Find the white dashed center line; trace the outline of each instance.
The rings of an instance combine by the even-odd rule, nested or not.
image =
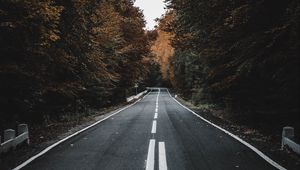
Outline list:
[[[154,170],[155,154],[155,139],[151,139],[149,145],[147,159],[146,166],[146,170]]]
[[[165,142],[159,142],[159,170],[166,170],[168,169],[167,166],[166,152],[165,149]]]
[[[150,139],[150,141],[148,151],[146,166],[146,170],[154,170],[155,166],[155,139]],[[165,142],[159,142],[158,145],[159,148],[158,149],[159,163],[158,168],[159,166],[159,170],[167,170],[167,163],[165,146]],[[156,133],[157,126],[158,112],[158,101],[160,92],[160,88],[156,99],[156,104],[154,118],[152,125],[152,128],[151,133],[154,134]]]
[[[152,126],[152,128],[151,133],[154,134],[156,133],[156,128],[157,124],[156,120],[154,120]]]

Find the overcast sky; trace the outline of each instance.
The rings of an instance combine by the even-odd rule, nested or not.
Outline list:
[[[165,5],[163,1],[165,0],[136,0],[135,5],[136,6],[140,7],[141,10],[143,10],[146,22],[147,22],[146,29],[150,30],[153,29],[156,24],[156,23],[154,20],[154,19],[162,17],[160,16],[165,13],[165,8],[164,10]]]

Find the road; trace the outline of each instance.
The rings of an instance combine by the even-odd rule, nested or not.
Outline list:
[[[102,122],[90,129],[70,139],[59,145],[40,157],[36,159],[23,168],[27,170],[73,170],[80,169],[115,170],[122,169],[135,170],[151,170],[155,169],[164,170],[226,170],[232,170],[236,169],[247,170],[270,170],[275,168],[247,147],[223,132],[200,119],[184,108],[172,99],[166,88],[151,92],[141,100],[132,106]]]

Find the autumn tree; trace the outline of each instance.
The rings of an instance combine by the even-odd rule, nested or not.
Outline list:
[[[290,116],[296,119],[299,112],[299,64],[299,39],[295,38],[299,36],[299,25],[297,21],[299,17],[299,2],[295,0],[287,1],[273,1],[269,0],[251,1],[240,1],[224,0],[220,1],[196,0],[167,0],[168,5],[174,16],[172,20],[169,20],[165,30],[173,34],[172,45],[175,49],[175,53],[171,61],[174,76],[173,85],[186,97],[192,96],[193,102],[197,104],[201,102],[210,102],[217,103],[223,107],[227,108],[231,114],[236,113],[236,116],[247,117],[270,115],[275,119],[281,116],[286,117]],[[161,19],[163,24],[165,19]]]
[[[98,108],[111,105],[119,102],[123,102],[136,81],[145,85],[146,78],[150,65],[143,61],[149,56],[150,44],[152,40],[144,29],[145,24],[142,12],[138,8],[133,6],[133,0],[31,0],[9,1],[0,1],[0,90],[1,94],[0,98],[1,114],[1,125],[8,121],[42,121],[46,118],[58,120],[65,114],[73,115],[83,113],[88,109]]]

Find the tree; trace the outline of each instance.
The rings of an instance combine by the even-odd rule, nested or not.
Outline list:
[[[1,108],[0,113],[4,116],[0,124],[4,125],[8,120],[13,122],[17,120],[21,121],[40,122],[47,118],[58,120],[65,114],[73,115],[81,113],[88,109],[102,107],[125,101],[126,94],[136,81],[144,82],[151,66],[143,61],[149,56],[151,40],[143,28],[145,24],[142,13],[138,8],[133,6],[133,1],[129,0],[118,1],[114,0],[62,0],[22,0],[18,1],[0,1],[0,8],[0,81],[0,104]]]
[[[175,36],[172,39],[172,45],[175,49],[175,53],[171,60],[173,77],[172,83],[186,97],[190,96],[197,101],[218,103],[229,110],[231,114],[235,113],[244,117],[246,113],[250,113],[249,117],[255,115],[253,113],[280,115],[283,110],[288,115],[295,117],[299,111],[298,103],[299,99],[299,55],[298,50],[299,40],[294,37],[299,36],[297,18],[299,18],[299,2],[293,0],[289,1],[273,1],[269,0],[251,1],[234,1],[230,0],[214,1],[202,0],[198,1],[194,0],[167,0],[171,13],[161,20],[161,24],[165,25],[165,29]],[[173,16],[172,19],[167,20],[166,18]]]

